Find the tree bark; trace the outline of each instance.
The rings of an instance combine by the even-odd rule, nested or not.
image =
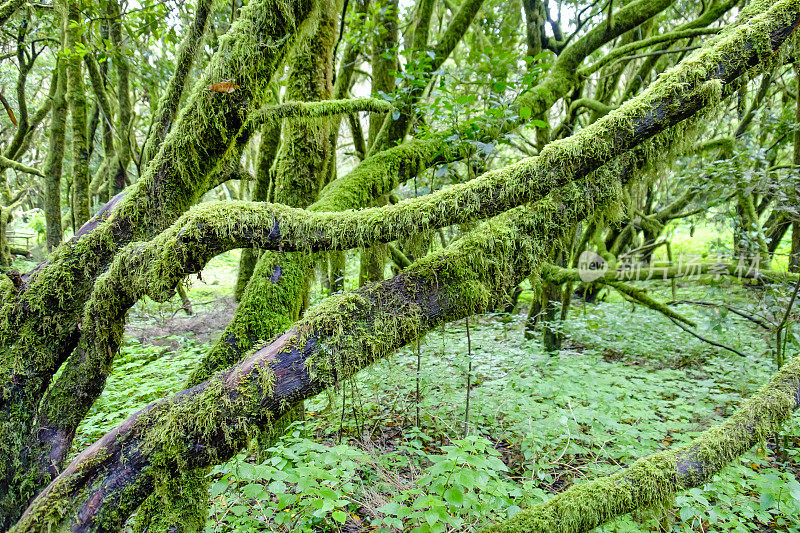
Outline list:
[[[69,107],[71,130],[72,176],[72,214],[73,230],[76,234],[78,230],[90,217],[89,179],[86,106],[85,88],[82,70],[82,58],[78,49],[82,24],[80,8],[75,0],[64,0],[60,7],[65,28],[67,57],[66,62],[67,92],[66,97]]]
[[[2,307],[0,382],[7,392],[0,401],[0,529],[8,529],[30,499],[56,471],[67,452],[75,426],[91,403],[91,395],[78,402],[73,392],[86,386],[90,390],[103,387],[103,376],[85,376],[77,383],[69,383],[69,376],[82,376],[66,370],[48,393],[53,401],[39,405],[53,376],[78,342],[80,314],[92,288],[92,282],[124,244],[138,238],[151,236],[171,223],[208,190],[211,170],[227,151],[241,127],[252,100],[264,90],[297,33],[301,31],[314,6],[312,0],[299,0],[290,6],[279,0],[258,0],[245,7],[188,101],[188,106],[140,180],[124,194],[115,196],[70,242],[57,248],[50,259],[25,276],[13,299]],[[234,76],[244,81],[234,93],[210,93],[204,87]],[[67,366],[79,368],[83,352],[77,352]],[[41,467],[33,467],[40,456],[48,458]],[[16,365],[13,361],[25,361],[25,365]],[[276,43],[265,48],[262,42]]]
[[[112,61],[116,71],[117,85],[117,118],[116,122],[117,142],[117,162],[111,166],[111,182],[109,186],[111,196],[118,194],[124,189],[128,181],[127,170],[131,157],[130,129],[132,113],[130,95],[129,67],[126,56],[126,47],[122,37],[122,16],[120,12],[118,0],[107,0],[107,11],[109,19],[109,34],[113,48]]]
[[[157,112],[153,118],[150,130],[142,150],[142,159],[140,166],[146,165],[155,155],[171,128],[177,114],[198,51],[202,47],[208,18],[213,6],[213,0],[198,0],[193,20],[188,32],[182,41],[177,53],[175,69],[164,94],[159,102]]]
[[[53,100],[48,141],[48,150],[44,166],[45,182],[45,192],[44,205],[46,228],[46,243],[49,251],[54,250],[62,241],[61,194],[62,161],[65,150],[66,120],[67,116],[66,89],[66,65],[63,58],[56,62],[57,76],[55,82],[57,86]]]

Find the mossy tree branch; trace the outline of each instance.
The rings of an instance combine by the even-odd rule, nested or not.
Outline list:
[[[697,19],[681,25],[672,31],[681,31],[706,27],[712,24],[718,20],[726,13],[740,3],[736,0],[715,0],[713,3],[706,4],[706,8]],[[656,66],[661,56],[651,56],[646,59],[631,79],[622,98],[623,101],[637,94],[642,87],[646,79]],[[667,43],[658,48],[658,50],[668,50],[672,45],[672,43]]]
[[[187,103],[187,107],[138,182],[126,192],[113,198],[70,242],[58,248],[48,261],[24,277],[19,289],[2,307],[0,374],[5,393],[0,398],[0,529],[7,529],[21,512],[21,508],[49,478],[50,473],[41,471],[30,463],[39,452],[22,450],[31,447],[23,436],[30,434],[39,403],[53,375],[75,346],[80,314],[92,287],[92,282],[122,245],[135,239],[152,235],[167,226],[206,192],[210,173],[227,152],[244,123],[252,102],[267,85],[298,32],[302,32],[315,6],[313,0],[299,0],[290,4],[279,0],[256,0],[247,5],[224,39]],[[210,93],[202,87],[235,77],[242,87],[233,94]]]
[[[3,26],[20,7],[26,3],[26,0],[8,0],[0,6],[0,26]]]
[[[744,71],[758,60],[751,40],[756,37],[770,39],[757,24],[726,41],[709,46],[697,60],[654,83],[648,90],[619,109],[569,138],[549,144],[540,155],[483,175],[466,183],[456,185],[428,195],[381,207],[342,212],[324,212],[308,211],[275,204],[253,204],[238,202],[219,204],[207,203],[192,210],[180,226],[194,225],[201,236],[205,229],[212,233],[228,232],[228,241],[219,237],[201,237],[209,243],[219,242],[220,249],[208,244],[208,254],[222,253],[224,246],[248,245],[247,240],[256,242],[259,248],[287,251],[343,250],[380,242],[384,243],[418,232],[496,215],[519,205],[541,199],[549,192],[569,182],[586,176],[627,151],[684,120],[727,91]],[[783,18],[782,25],[773,27],[775,39],[785,39],[784,30],[792,30],[792,21]],[[599,147],[595,141],[599,138],[610,140]],[[730,60],[732,49],[737,51],[737,59]],[[769,41],[770,50],[777,46],[777,41]],[[708,84],[716,84],[710,93]]]
[[[108,18],[110,40],[114,48],[112,62],[115,68],[117,77],[117,106],[118,112],[116,116],[117,152],[117,157],[111,168],[109,188],[111,194],[116,194],[122,191],[128,182],[127,173],[127,168],[131,160],[130,130],[132,117],[132,112],[130,96],[130,70],[125,51],[125,43],[122,37],[122,23],[119,4],[118,0],[107,0],[106,7]]]
[[[123,521],[148,492],[156,472],[165,468],[165,475],[213,464],[233,455],[247,439],[253,425],[264,428],[281,416],[290,404],[314,394],[385,355],[444,320],[449,321],[489,309],[498,302],[550,253],[552,241],[563,237],[564,228],[614,199],[619,189],[609,184],[610,176],[602,175],[570,187],[533,208],[522,207],[509,211],[447,249],[418,261],[412,268],[394,278],[354,293],[343,293],[308,311],[305,318],[272,344],[253,353],[236,367],[169,399],[147,407],[83,453],[33,503],[13,531],[38,531],[51,526],[56,530],[89,531]],[[336,346],[334,360],[322,346]],[[201,405],[214,407],[198,410]]]
[[[69,107],[71,131],[72,173],[72,226],[75,231],[90,219],[90,215],[88,151],[86,105],[86,99],[81,57],[78,49],[83,23],[79,4],[74,0],[60,0],[58,4],[65,30],[67,90],[66,97]]]
[[[582,68],[578,70],[578,75],[582,77],[587,77],[613,62],[623,59],[632,52],[640,49],[649,47],[655,44],[674,41],[689,38],[716,34],[720,31],[719,28],[689,28],[656,35],[615,48],[613,50],[591,65]]]
[[[323,190],[318,201],[310,209],[322,211],[334,211],[359,208],[368,205],[380,196],[389,193],[400,184],[410,179],[422,170],[436,164],[454,161],[466,157],[471,151],[468,146],[453,146],[445,140],[452,135],[453,131],[446,131],[427,139],[413,139],[367,158],[349,174],[334,181]],[[543,81],[517,98],[516,105],[520,107],[531,107],[533,117],[547,110],[570,91],[575,82],[574,74],[581,62],[593,52],[617,37],[648,20],[670,5],[670,1],[651,2],[647,0],[638,0],[616,12],[614,26],[600,31],[592,31],[577,40],[563,51]],[[504,125],[499,132],[487,132],[487,138],[491,139],[514,128],[526,120],[520,118],[519,122]]]
[[[188,82],[190,72],[198,52],[202,45],[209,15],[213,7],[213,0],[198,0],[193,19],[188,32],[181,42],[175,61],[175,67],[166,90],[158,103],[157,111],[151,122],[150,130],[144,142],[139,167],[145,165],[153,158],[172,127]]]
[[[708,482],[726,465],[740,456],[760,441],[775,434],[800,405],[800,357],[796,357],[787,364],[754,396],[748,400],[726,421],[707,430],[687,445],[674,450],[666,450],[638,460],[629,467],[611,475],[576,485],[543,503],[522,511],[508,521],[486,529],[487,533],[517,533],[521,532],[576,533],[588,531],[620,515],[667,501],[679,492]]]
[[[766,269],[754,269],[747,265],[741,265],[734,263],[712,263],[704,262],[691,264],[671,266],[645,265],[638,269],[634,266],[629,270],[609,270],[593,280],[602,283],[608,283],[616,281],[644,281],[650,279],[671,279],[696,276],[725,276],[764,281],[785,283],[794,281],[798,277],[789,273]],[[542,277],[546,277],[548,281],[558,284],[581,282],[581,272],[575,268],[564,268],[553,265],[547,265],[542,271]]]
[[[10,168],[16,171],[22,172],[35,175],[40,177],[44,177],[44,174],[39,170],[35,168],[18,162],[1,155],[0,156],[0,167]]]
[[[394,109],[390,103],[380,99],[365,97],[367,98],[358,98],[318,101],[288,101],[261,109],[251,114],[248,120],[252,121],[255,125],[260,125],[266,122],[273,122],[286,119],[293,120],[311,119],[343,115],[360,111],[384,113],[390,112]]]

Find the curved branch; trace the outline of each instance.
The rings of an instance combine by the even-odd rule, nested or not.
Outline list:
[[[663,304],[649,297],[644,290],[638,289],[626,284],[616,281],[604,281],[603,283],[612,287],[625,297],[641,304],[664,315],[677,324],[680,322],[696,327],[696,323],[673,311]]]
[[[601,117],[606,115],[618,107],[614,106],[610,106],[596,100],[589,98],[581,98],[571,102],[569,109],[569,114],[572,115],[579,108],[584,107],[595,112]]]
[[[8,158],[4,156],[0,155],[0,167],[13,169],[17,171],[32,174],[37,176],[44,177],[44,174],[36,168],[28,166]]]
[[[248,120],[257,126],[269,121],[275,121],[285,119],[291,119],[318,118],[352,113],[360,111],[383,113],[391,112],[394,108],[389,102],[375,98],[364,97],[366,98],[358,98],[335,100],[328,100],[317,102],[289,101],[262,109],[251,114]]]
[[[694,37],[719,33],[720,28],[690,28],[666,33],[654,36],[622,46],[615,48],[609,53],[593,64],[582,68],[578,70],[578,75],[582,77],[588,77],[610,63],[620,60],[632,52],[656,44]]]

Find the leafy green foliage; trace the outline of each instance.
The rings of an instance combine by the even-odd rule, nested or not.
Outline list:
[[[538,342],[522,339],[523,315],[489,314],[471,323],[472,351],[468,355],[464,326],[457,322],[429,335],[422,342],[419,402],[416,396],[416,352],[412,345],[333,390],[307,402],[307,421],[296,424],[268,449],[252,450],[211,471],[209,531],[332,531],[369,526],[381,531],[471,531],[541,501],[578,482],[616,471],[641,455],[684,443],[732,412],[775,369],[769,357],[758,357],[767,343],[759,329],[736,315],[703,308],[681,310],[699,323],[699,332],[754,355],[745,361],[687,336],[659,315],[610,294],[595,305],[575,306],[562,327],[567,336],[566,349],[557,355],[544,354]],[[753,531],[755,523],[779,531],[797,531],[799,426],[796,420],[777,440],[770,439],[706,485],[678,495],[673,508],[624,516],[600,531],[647,531],[659,524],[671,531]],[[170,390],[177,390],[204,347],[196,341],[170,339],[170,349],[128,340],[106,390],[78,434],[83,444],[115,425],[119,418]],[[713,299],[724,291],[734,304],[744,309],[760,289],[734,288],[723,282],[679,285],[682,297]],[[469,436],[463,437],[464,391],[470,359],[472,363]],[[236,258],[222,258],[203,277],[206,284],[225,277]],[[647,285],[655,298],[667,299],[670,287],[653,281]],[[191,297],[214,286],[196,283],[189,290]],[[419,428],[413,419],[418,404],[422,416]],[[149,304],[152,313],[170,304]],[[136,323],[148,314],[139,308]]]

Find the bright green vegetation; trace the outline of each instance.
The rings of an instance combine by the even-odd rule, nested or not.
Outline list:
[[[53,6],[8,0],[0,5],[0,293],[0,532],[198,533],[202,531],[483,531],[495,533],[576,533],[588,531],[798,531],[800,363],[797,329],[800,282],[800,62],[797,57],[800,0],[630,0],[622,2],[523,0],[105,0],[56,0]]]
[[[722,308],[676,307],[683,315],[698,323],[697,332],[750,355],[746,360],[690,337],[656,312],[628,303],[613,291],[597,304],[576,304],[561,327],[566,335],[565,348],[557,355],[546,354],[539,340],[524,339],[524,314],[493,313],[470,319],[471,357],[468,353],[464,321],[447,324],[443,331],[429,332],[421,343],[420,402],[416,401],[417,348],[410,345],[331,391],[306,402],[307,420],[294,425],[268,449],[253,448],[211,471],[209,531],[260,530],[266,526],[283,530],[331,530],[358,525],[421,531],[472,530],[546,499],[574,484],[614,472],[644,455],[690,442],[704,430],[726,418],[775,371],[762,329]],[[777,440],[770,438],[729,466],[711,482],[677,495],[662,508],[626,515],[598,530],[605,532],[651,531],[659,522],[670,531],[753,531],[757,523],[774,531],[798,531],[794,518],[800,511],[797,459],[800,425],[795,417]],[[105,391],[79,429],[76,446],[89,443],[137,409],[167,393],[179,389],[206,347],[190,333],[140,341],[126,336],[124,355],[117,359]],[[678,283],[679,299],[720,301],[741,309],[768,314],[772,292],[767,288],[747,288],[712,280]],[[226,287],[235,270],[236,255],[217,258],[188,290],[203,329],[206,301],[231,297]],[[128,328],[133,334],[182,315],[179,298],[160,304],[143,302],[135,307]],[[670,284],[653,281],[638,285],[659,301],[670,300]],[[464,439],[465,386],[470,359],[472,368],[468,438]],[[524,291],[519,306],[524,310],[532,293]]]

